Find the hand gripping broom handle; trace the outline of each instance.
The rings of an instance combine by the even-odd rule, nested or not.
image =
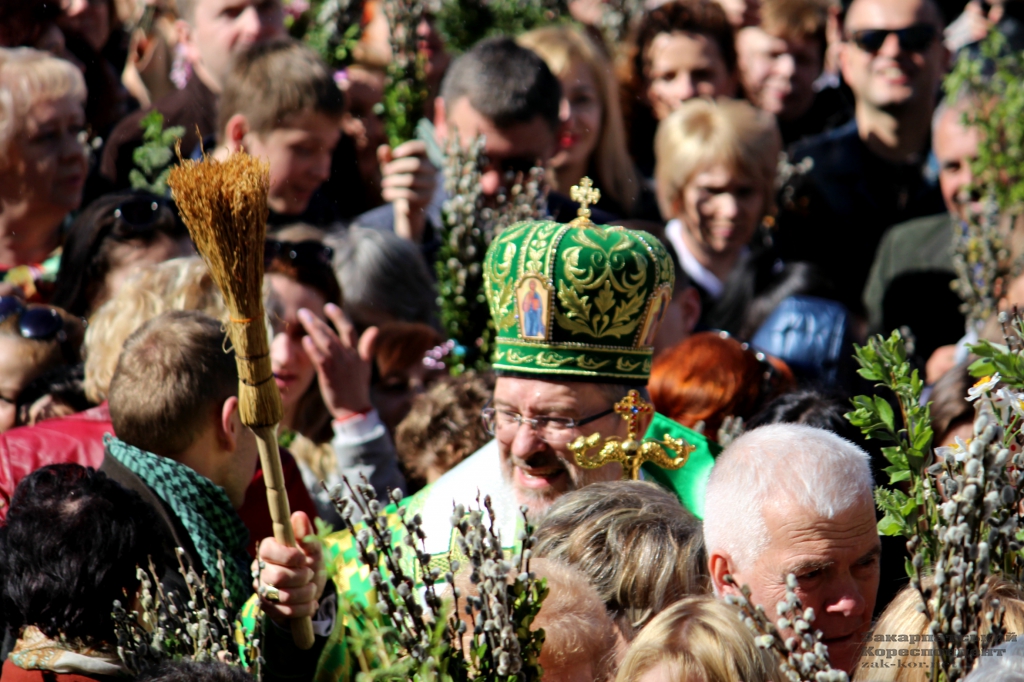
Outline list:
[[[230,331],[236,350],[236,361],[239,372],[239,406],[241,421],[252,430],[256,437],[267,493],[275,541],[290,548],[297,546],[290,519],[290,507],[285,485],[277,439],[277,430],[283,411],[280,394],[274,382],[264,322],[261,309],[259,319],[233,320]],[[291,620],[291,630],[294,642],[300,649],[307,650],[313,646],[314,640],[311,617]]]
[[[290,519],[290,508],[284,481],[277,440],[277,424],[267,427],[251,427],[256,436],[267,492],[268,504],[273,524],[274,537],[277,542],[288,547],[297,546]],[[309,650],[314,645],[314,634],[310,617],[291,620],[291,630],[294,643],[302,650]]]

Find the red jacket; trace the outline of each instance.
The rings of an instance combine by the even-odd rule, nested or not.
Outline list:
[[[11,660],[7,660],[3,664],[0,682],[100,682],[106,680],[113,680],[113,678],[91,676],[82,674],[64,673],[57,673],[45,670],[25,670],[17,666]]]
[[[17,484],[35,470],[49,464],[70,463],[99,468],[104,458],[103,435],[113,431],[108,408],[105,403],[97,407],[71,416],[47,420],[34,426],[17,428],[0,434],[0,523],[4,519]],[[273,535],[273,531],[262,470],[258,468],[247,492],[244,504],[238,513],[250,532],[249,553],[254,555],[256,542]],[[281,459],[287,493],[292,511],[305,511],[312,520],[317,516],[314,504],[303,482],[298,466],[290,452],[281,449]]]

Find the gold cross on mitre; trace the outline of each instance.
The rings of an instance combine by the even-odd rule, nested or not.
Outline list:
[[[590,206],[595,204],[601,199],[601,194],[600,190],[594,187],[592,180],[588,177],[583,177],[578,184],[572,187],[570,193],[570,198],[580,204],[578,211],[578,217],[570,223],[575,226],[592,224]]]
[[[647,461],[667,470],[676,470],[686,465],[689,455],[697,448],[684,440],[665,435],[664,440],[640,439],[640,422],[646,416],[654,413],[654,407],[643,399],[637,390],[630,390],[627,396],[614,405],[614,409],[627,423],[627,439],[623,440],[616,436],[609,437],[601,444],[602,436],[598,433],[579,437],[568,446],[580,466],[590,469],[596,469],[613,462],[622,463],[624,480],[638,480],[641,466]],[[600,450],[595,454],[589,454],[600,445]],[[676,455],[670,457],[666,450]]]

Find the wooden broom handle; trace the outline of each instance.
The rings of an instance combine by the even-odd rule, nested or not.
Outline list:
[[[277,441],[277,425],[266,427],[251,427],[256,436],[266,489],[269,509],[272,520],[274,537],[277,542],[287,547],[297,547],[296,541],[290,519],[291,515]],[[294,642],[302,650],[309,650],[314,645],[314,635],[311,617],[291,619],[291,630]]]

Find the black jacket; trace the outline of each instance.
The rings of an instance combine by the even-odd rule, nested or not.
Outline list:
[[[775,242],[783,262],[810,262],[830,278],[837,300],[854,312],[862,312],[861,295],[882,236],[891,226],[917,217],[944,212],[945,208],[935,175],[929,168],[927,153],[918,163],[892,164],[875,156],[860,139],[855,120],[842,127],[808,139],[792,148],[790,156],[794,163],[810,157],[814,165],[808,173],[794,177],[784,190]]]

